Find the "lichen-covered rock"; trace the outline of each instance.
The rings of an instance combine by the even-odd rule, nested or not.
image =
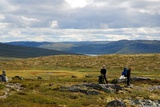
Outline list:
[[[81,92],[88,95],[92,94],[93,95],[97,95],[101,93],[98,91],[105,91],[103,92],[113,93],[118,91],[122,89],[121,88],[119,85],[111,84],[98,84],[90,83],[86,83],[84,84],[79,84],[68,87],[61,87],[60,90],[63,91],[67,91],[65,90],[72,92]]]
[[[138,105],[140,107],[160,107],[160,100],[154,101],[153,101],[149,99],[136,99],[131,101],[132,103],[132,105]]]
[[[114,100],[110,102],[105,106],[107,107],[126,107],[125,103],[120,100],[116,100],[118,99]]]

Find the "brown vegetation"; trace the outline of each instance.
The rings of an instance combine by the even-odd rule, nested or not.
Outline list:
[[[160,100],[160,94],[158,89],[154,89],[160,82],[160,67],[159,69],[160,61],[160,54],[133,54],[127,55],[115,54],[113,55],[92,56],[74,55],[66,55],[42,57],[21,59],[10,59],[0,58],[0,65],[1,69],[5,69],[9,79],[9,83],[20,83],[23,90],[17,91],[14,87],[8,92],[10,93],[6,99],[0,99],[0,105],[6,107],[11,107],[11,105],[18,107],[22,106],[25,107],[29,107],[33,106],[37,107],[41,106],[42,107],[76,107],[93,107],[104,107],[108,102],[113,100],[117,98],[123,100],[128,106],[137,107],[130,104],[130,99],[143,99]],[[83,83],[93,83],[97,84],[98,82],[99,70],[104,63],[107,67],[108,73],[107,71],[109,83],[114,79],[116,79],[120,77],[122,71],[124,66],[132,68],[132,72],[131,76],[138,76],[147,77],[151,78],[151,81],[132,82],[131,84],[134,88],[125,88],[126,83],[119,83],[124,89],[116,93],[107,93],[100,91],[101,95],[86,95],[82,93],[75,92],[61,91],[60,88],[64,86],[69,86],[78,84]],[[5,90],[5,84],[0,84],[0,95],[4,95],[3,90]],[[17,75],[24,78],[24,80],[12,80],[12,76],[13,77]],[[37,79],[40,75],[43,79]],[[151,87],[155,90],[150,90]]]

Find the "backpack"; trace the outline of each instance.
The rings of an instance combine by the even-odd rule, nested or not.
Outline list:
[[[98,79],[99,84],[104,84],[104,76],[102,75],[100,75]]]
[[[126,78],[127,76],[127,70],[128,72],[127,68],[124,68],[123,74]]]

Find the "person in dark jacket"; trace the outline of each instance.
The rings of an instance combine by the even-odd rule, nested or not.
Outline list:
[[[108,82],[106,76],[107,71],[105,67],[105,65],[102,66],[104,67],[102,67],[100,72],[104,77],[105,82],[107,85]]]
[[[130,67],[127,71],[127,86],[130,86],[130,79],[131,69]]]

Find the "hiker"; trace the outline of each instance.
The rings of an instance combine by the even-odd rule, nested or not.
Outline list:
[[[3,77],[4,76],[6,76],[6,71],[4,69],[2,72]]]
[[[0,76],[0,81],[3,82],[8,82],[8,79],[6,75],[6,72],[7,71],[3,70],[1,75]]]
[[[127,86],[130,86],[130,79],[131,69],[130,67],[127,71]]]
[[[106,76],[106,73],[107,71],[104,64],[103,67],[102,67],[100,72],[103,76],[106,84],[108,83]]]

